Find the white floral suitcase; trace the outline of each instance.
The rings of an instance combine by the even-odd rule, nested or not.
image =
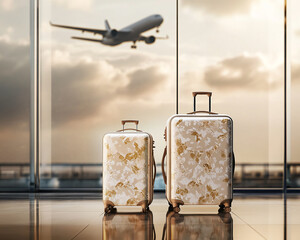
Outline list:
[[[148,240],[155,239],[156,235],[155,236],[155,231],[152,212],[150,210],[144,213],[141,212],[137,213],[130,212],[112,213],[107,213],[103,216],[102,227],[103,227],[102,232],[102,240],[115,240],[119,239],[126,240],[144,240],[142,239]]]
[[[122,120],[123,129],[118,131],[106,134],[103,138],[103,200],[105,212],[110,212],[114,206],[141,206],[143,211],[147,210],[153,199],[153,188],[156,171],[155,163],[153,153],[153,148],[154,142],[151,135],[137,129],[138,124],[138,120]],[[125,129],[124,125],[129,122],[132,122],[136,124],[136,129],[129,128]]]
[[[198,239],[201,240],[205,239],[218,240],[233,240],[233,221],[230,213],[208,214],[181,214],[171,211],[167,213],[166,222],[164,227],[162,240],[166,240]]]
[[[211,92],[193,92],[194,100],[194,112],[187,114],[174,115],[168,120],[165,135],[167,146],[165,150],[162,162],[162,170],[166,186],[166,193],[167,199],[170,205],[176,212],[180,211],[180,205],[219,205],[220,209],[228,212],[231,210],[232,194],[232,183],[234,162],[233,149],[233,120],[228,116],[211,112]],[[196,95],[208,95],[209,99],[209,111],[196,111]],[[164,161],[166,155],[167,157],[167,177],[164,170]]]

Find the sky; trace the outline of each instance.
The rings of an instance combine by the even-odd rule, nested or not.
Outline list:
[[[121,129],[121,119],[140,119],[139,128],[152,134],[156,142],[155,157],[160,162],[164,146],[163,133],[167,119],[175,113],[175,80],[176,76],[175,55],[175,2],[170,0],[163,1],[133,0],[104,1],[88,0],[44,0],[41,4],[41,27],[40,31],[41,61],[41,126],[42,130],[41,159],[42,163],[58,162],[93,163],[102,162],[102,138],[105,133]],[[180,0],[179,7],[179,113],[192,112],[192,90],[213,91],[213,111],[229,114],[234,119],[234,149],[237,162],[241,163],[246,162],[255,163],[262,162],[277,163],[282,162],[283,150],[283,1],[275,0],[198,0]],[[0,147],[0,162],[29,162],[29,87],[30,76],[29,53],[29,1],[0,0],[0,93]],[[131,43],[125,43],[116,47],[110,47],[88,42],[72,40],[71,36],[95,37],[92,34],[50,27],[49,21],[60,24],[104,29],[104,19],[109,21],[111,27],[119,29],[151,14],[162,14],[164,21],[158,34],[153,29],[144,35],[169,36],[168,40],[157,40],[152,46],[139,41],[135,50],[130,48]],[[300,27],[295,19],[290,31],[292,52],[292,124],[292,158],[295,162],[300,153],[296,146],[299,132],[296,122],[300,115],[295,104],[298,100],[300,70],[298,41],[300,37]],[[197,109],[207,109],[206,98],[200,98]],[[298,2],[291,1],[296,6]]]

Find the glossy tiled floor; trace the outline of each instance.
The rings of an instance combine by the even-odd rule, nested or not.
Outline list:
[[[133,211],[140,211],[140,208],[130,208],[131,213],[125,213],[129,208],[119,208],[117,214],[107,216],[103,215],[103,205],[101,200],[96,197],[85,198],[74,196],[52,196],[40,194],[41,195],[30,195],[28,199],[12,197],[11,200],[0,199],[0,239],[108,239],[147,239],[156,234],[156,239],[162,239],[164,226],[166,222],[166,216],[168,208],[167,203],[162,194],[157,194],[150,208],[152,213],[144,214],[134,214]],[[213,206],[200,207],[184,206],[179,215],[168,214],[167,234],[169,239],[236,239],[240,240],[267,239],[273,240],[288,239],[300,239],[300,197],[287,198],[286,211],[283,199],[278,196],[259,197],[247,196],[237,196],[234,201],[231,214],[225,217],[226,221],[217,215],[218,208]],[[153,225],[155,230],[154,234]]]

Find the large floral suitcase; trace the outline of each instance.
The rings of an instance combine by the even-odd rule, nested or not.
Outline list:
[[[137,213],[130,212],[114,213],[107,213],[103,216],[102,227],[103,240],[114,240],[118,239],[127,240],[144,240],[142,239],[148,240],[155,239],[155,231],[152,212],[150,210],[144,213],[141,212]]]
[[[194,100],[194,113],[174,115],[168,119],[165,136],[167,144],[162,161],[162,171],[166,185],[166,194],[169,204],[173,207],[174,211],[180,212],[179,205],[219,205],[221,210],[230,211],[232,199],[232,183],[234,162],[233,149],[233,121],[228,115],[218,114],[211,112],[211,92],[193,92]],[[209,111],[196,111],[196,95],[208,95],[209,99]],[[167,177],[164,170],[164,160],[167,155]]]
[[[206,239],[215,240],[233,240],[233,221],[230,213],[208,214],[181,214],[171,211],[167,213],[166,222],[164,227],[162,240],[170,240],[197,239],[202,240]]]
[[[138,120],[122,120],[123,129],[118,131],[106,134],[103,138],[103,200],[105,211],[110,212],[114,206],[142,206],[143,211],[147,210],[153,199],[153,188],[156,171],[153,153],[153,148],[154,142],[151,135],[137,129],[138,125]],[[128,128],[124,129],[124,125],[129,122],[132,122],[136,124],[136,129]]]

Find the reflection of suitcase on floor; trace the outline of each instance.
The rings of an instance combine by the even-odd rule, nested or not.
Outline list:
[[[144,213],[140,212],[141,213],[109,213],[104,215],[102,224],[103,228],[103,240],[117,240],[121,239],[128,240],[140,240],[145,239],[150,240],[154,238],[155,234],[154,226],[153,221],[153,216],[151,211],[148,211]]]
[[[122,120],[123,129],[116,132],[106,134],[103,139],[103,201],[106,213],[108,212],[115,206],[142,206],[143,211],[145,211],[151,203],[153,199],[153,186],[156,172],[155,169],[155,163],[153,155],[153,139],[151,135],[136,129],[124,129],[124,125],[128,122],[134,122],[138,126],[138,120]],[[128,130],[133,130],[130,132],[124,132]],[[153,166],[154,168],[154,177],[153,174]]]
[[[208,214],[179,214],[171,211],[168,212],[166,222],[163,233],[163,239],[171,240],[182,240],[186,239],[199,240],[233,240],[233,222],[230,213]]]
[[[175,211],[180,212],[179,205],[219,205],[221,209],[225,209],[225,211],[230,211],[232,199],[232,179],[234,163],[234,159],[232,147],[233,143],[232,128],[233,121],[229,116],[216,114],[211,112],[211,92],[194,92],[194,112],[187,114],[173,115],[168,121],[166,129],[166,138],[167,144],[162,161],[162,167],[167,154],[167,178],[163,167],[162,170],[166,186],[166,193],[168,201],[173,207]],[[209,95],[209,111],[196,111],[196,95]]]

